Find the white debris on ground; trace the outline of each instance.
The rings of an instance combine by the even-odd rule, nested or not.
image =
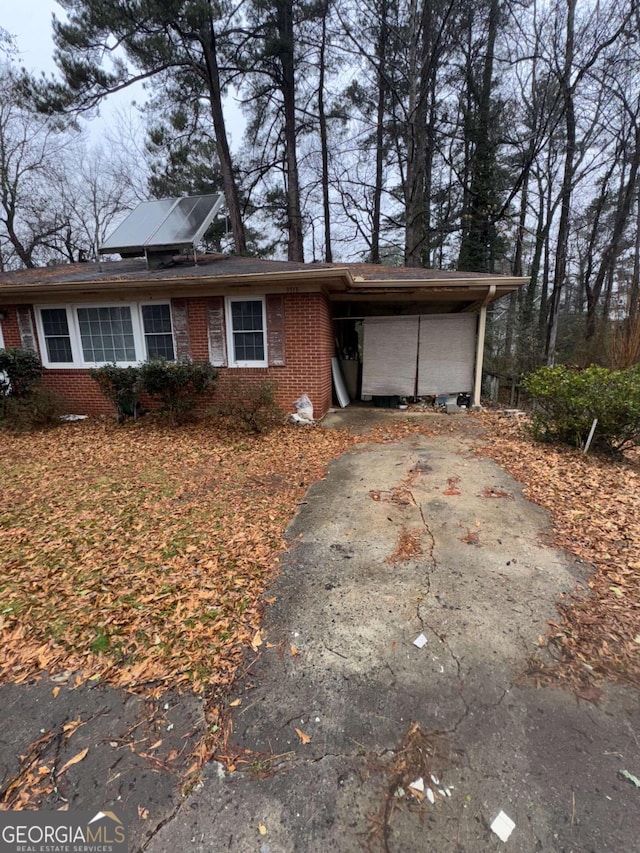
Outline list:
[[[505,812],[501,810],[492,823],[490,827],[493,832],[504,842],[506,843],[512,832],[515,827],[515,823]]]
[[[304,394],[297,399],[292,403],[296,410],[296,413],[291,415],[290,420],[295,423],[306,425],[314,423],[314,412],[313,405],[308,395]]]

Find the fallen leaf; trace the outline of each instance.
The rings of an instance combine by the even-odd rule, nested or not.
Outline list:
[[[259,833],[263,836],[267,834],[267,829],[265,825],[261,823],[258,826]]]
[[[257,630],[254,635],[251,641],[251,646],[254,652],[257,652],[259,648],[263,643],[262,635],[260,630]]]
[[[575,692],[576,696],[584,700],[597,704],[600,700],[602,696],[602,690],[595,686],[578,688]]]
[[[52,694],[55,699],[59,695],[61,687],[57,686],[53,688],[52,693]]]
[[[57,776],[60,776],[65,773],[68,768],[80,762],[85,758],[88,753],[89,749],[85,748],[79,752],[65,763],[62,767],[57,773]]]
[[[295,731],[299,738],[301,742],[305,745],[311,742],[312,739],[311,736],[305,733],[298,728],[295,728]]]
[[[143,820],[147,820],[149,816],[149,809],[144,807],[140,805],[139,804],[137,808],[138,814],[138,816]]]
[[[158,740],[152,745],[148,748],[151,750],[157,749],[162,743],[163,742],[161,738],[160,740]]]
[[[229,707],[236,707],[240,706],[242,701],[241,698],[238,698],[229,703]]]
[[[290,648],[291,655],[296,656],[300,653],[299,652],[295,645],[291,645]]]

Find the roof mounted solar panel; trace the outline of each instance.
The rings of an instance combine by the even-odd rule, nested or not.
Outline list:
[[[173,198],[141,202],[99,247],[100,254],[118,253],[123,257],[133,257],[146,256],[148,265],[154,260],[165,259],[169,255],[184,249],[192,249],[194,253],[197,245],[223,204],[223,194],[213,194],[200,196]]]

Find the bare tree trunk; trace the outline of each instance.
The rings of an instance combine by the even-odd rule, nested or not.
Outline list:
[[[576,0],[567,0],[567,15],[565,53],[561,84],[565,118],[566,143],[563,179],[560,197],[561,210],[557,241],[556,259],[547,330],[546,358],[549,365],[554,364],[558,330],[558,319],[562,290],[565,283],[566,276],[571,204],[574,178],[574,161],[576,149],[576,125],[574,101],[574,90],[572,85],[571,76],[574,54],[575,18]]]
[[[640,186],[638,186],[636,193],[636,218],[633,271],[629,295],[627,326],[629,334],[634,327],[636,319],[640,313],[639,296],[640,298]]]
[[[246,238],[238,189],[234,175],[232,159],[229,147],[223,110],[217,52],[216,37],[214,24],[212,20],[209,29],[210,37],[208,42],[203,39],[203,50],[208,72],[207,80],[211,113],[214,128],[216,145],[220,166],[224,194],[232,230],[236,254],[247,254]]]
[[[421,267],[421,254],[424,237],[424,203],[425,165],[427,156],[425,135],[426,115],[426,97],[424,77],[427,41],[430,35],[431,19],[430,0],[423,0],[423,8],[419,9],[418,0],[411,0],[410,5],[409,24],[410,40],[408,68],[409,84],[407,135],[407,165],[405,189],[405,265],[411,267]]]
[[[281,67],[281,89],[283,98],[286,175],[286,188],[288,231],[288,261],[304,261],[303,234],[297,155],[296,112],[295,101],[295,71],[293,17],[293,0],[278,0],[276,7],[277,28],[280,42],[278,51]]]
[[[327,19],[329,12],[331,0],[325,0],[322,12],[322,30],[319,63],[318,102],[319,124],[321,149],[322,171],[321,181],[322,185],[323,212],[324,222],[324,257],[326,262],[331,263],[333,259],[332,254],[329,185],[329,159],[327,123],[324,100],[324,90],[326,65]]]
[[[603,286],[608,274],[612,276],[615,262],[620,252],[622,240],[629,216],[636,188],[640,163],[640,125],[636,125],[634,153],[630,164],[628,178],[625,186],[622,186],[615,214],[614,225],[611,240],[602,255],[600,265],[592,287],[587,288],[588,305],[587,328],[587,340],[595,335],[597,308]]]
[[[380,11],[380,23],[376,51],[377,69],[376,67],[377,87],[376,126],[375,136],[376,148],[375,184],[373,191],[373,204],[371,234],[370,262],[376,264],[381,263],[380,248],[381,214],[384,162],[385,158],[384,131],[385,116],[388,94],[387,68],[388,16],[388,5],[387,0],[381,0]]]

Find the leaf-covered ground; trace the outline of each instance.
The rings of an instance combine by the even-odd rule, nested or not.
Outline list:
[[[14,436],[3,433],[0,452],[0,637],[0,679],[21,683],[42,671],[73,673],[76,680],[99,678],[119,687],[162,686],[185,687],[201,693],[230,684],[247,648],[258,643],[263,591],[277,567],[285,530],[308,486],[323,475],[329,461],[361,439],[344,431],[283,427],[265,436],[246,436],[210,422],[177,430],[148,420],[121,427],[105,421],[83,421],[41,433]],[[397,420],[372,429],[370,439],[383,441],[425,428],[425,424]]]
[[[557,543],[576,555],[594,569],[589,581],[590,595],[574,596],[560,603],[560,617],[550,624],[550,633],[544,640],[560,665],[551,668],[539,661],[533,664],[534,675],[549,679],[565,679],[586,687],[603,677],[640,686],[640,454],[631,451],[623,459],[611,460],[569,448],[534,442],[528,433],[526,423],[486,414],[480,417],[491,439],[481,451],[494,458],[524,485],[525,496],[551,511]]]
[[[189,687],[197,692],[228,683],[259,626],[261,596],[283,545],[283,532],[308,484],[321,475],[327,462],[353,441],[344,433],[283,429],[261,438],[237,437],[205,425],[175,430],[144,422],[121,429],[111,423],[85,422],[34,435],[3,438],[0,543],[2,574],[0,582],[0,677],[20,682],[42,670],[75,672],[82,678],[99,677],[123,688],[155,683]]]
[[[158,695],[168,689],[190,690],[205,697],[209,732],[192,753],[197,766],[210,757],[222,732],[219,705],[245,662],[261,650],[261,613],[285,543],[284,533],[309,485],[324,475],[328,462],[364,439],[346,431],[283,427],[266,436],[244,436],[210,422],[174,430],[149,419],[122,427],[103,421],[87,421],[32,435],[2,435],[0,446],[0,680],[21,683],[43,671],[77,684],[90,679]],[[640,469],[638,458],[615,462],[532,442],[520,424],[491,415],[450,418],[397,416],[376,419],[364,438],[368,442],[384,442],[437,431],[483,432],[482,448],[525,484],[526,495],[552,512],[558,542],[595,567],[590,596],[565,601],[546,641],[563,664],[552,671],[537,663],[536,676],[564,678],[588,690],[598,676],[640,684]],[[397,557],[414,548],[410,531],[399,531]],[[373,499],[401,499],[390,492],[372,495]]]

